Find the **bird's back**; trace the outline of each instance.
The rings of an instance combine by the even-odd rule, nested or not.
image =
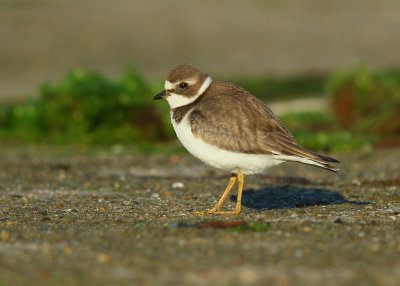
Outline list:
[[[339,162],[329,157],[317,154],[304,148],[298,144],[292,135],[276,117],[270,109],[260,100],[244,89],[233,84],[222,82],[213,82],[206,91],[197,101],[193,106],[190,116],[190,122],[192,131],[195,136],[210,144],[228,151],[249,154],[271,155],[275,158],[287,161],[296,161],[328,169],[334,171],[335,169],[327,163],[330,162]]]

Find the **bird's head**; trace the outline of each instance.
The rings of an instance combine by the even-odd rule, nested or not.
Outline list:
[[[195,101],[200,95],[204,93],[211,83],[212,81],[211,77],[189,64],[182,64],[171,70],[168,74],[167,79],[165,82],[164,90],[160,93],[156,95],[153,99],[161,99],[163,98],[167,100],[171,108],[171,109],[186,105],[191,103]]]

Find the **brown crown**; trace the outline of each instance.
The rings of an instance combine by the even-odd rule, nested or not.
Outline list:
[[[167,78],[168,81],[172,82],[176,82],[184,80],[193,79],[202,82],[208,77],[208,75],[191,65],[187,63],[186,63],[176,67],[169,72]]]

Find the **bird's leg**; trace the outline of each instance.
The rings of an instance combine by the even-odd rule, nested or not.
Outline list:
[[[233,215],[239,214],[241,210],[241,205],[242,197],[244,182],[244,177],[243,173],[239,170],[238,171],[237,169],[236,174],[238,181],[238,191],[237,200],[235,208],[235,210],[231,211],[218,211],[214,212],[214,214]]]
[[[235,183],[237,179],[237,175],[234,173],[232,173],[229,183],[221,197],[214,207],[214,208],[211,209],[207,211],[196,211],[192,213],[197,214],[212,214],[220,211],[220,209],[223,203],[227,197],[230,191]]]
[[[236,205],[235,209],[232,214],[239,214],[241,210],[241,206],[242,196],[244,184],[244,177],[243,173],[239,170],[237,175],[238,177],[238,192]]]
[[[192,212],[195,214],[225,214],[230,215],[230,214],[234,215],[240,213],[241,209],[241,203],[244,180],[244,176],[243,174],[240,170],[236,170],[235,173],[232,173],[230,181],[228,185],[220,199],[213,208],[207,211],[199,212]],[[222,211],[220,210],[222,205],[236,181],[237,179],[238,181],[238,194],[237,199],[236,206],[234,211]]]
[[[214,207],[215,208],[213,208],[206,212],[209,213],[214,213],[219,212],[224,202],[232,188],[235,183],[237,179],[237,175],[234,173],[232,173],[229,183],[221,197]]]

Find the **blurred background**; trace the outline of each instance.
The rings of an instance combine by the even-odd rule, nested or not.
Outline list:
[[[166,102],[152,102],[152,96],[162,90],[164,78],[170,69],[186,61],[209,73],[214,78],[233,82],[246,88],[269,104],[300,142],[308,148],[330,152],[341,152],[364,149],[400,146],[400,52],[400,2],[395,0],[324,1],[320,0],[282,0],[162,1],[50,0],[0,0],[0,139],[2,143],[77,144],[127,144],[141,150],[154,150],[179,148],[169,121],[168,108]]]

